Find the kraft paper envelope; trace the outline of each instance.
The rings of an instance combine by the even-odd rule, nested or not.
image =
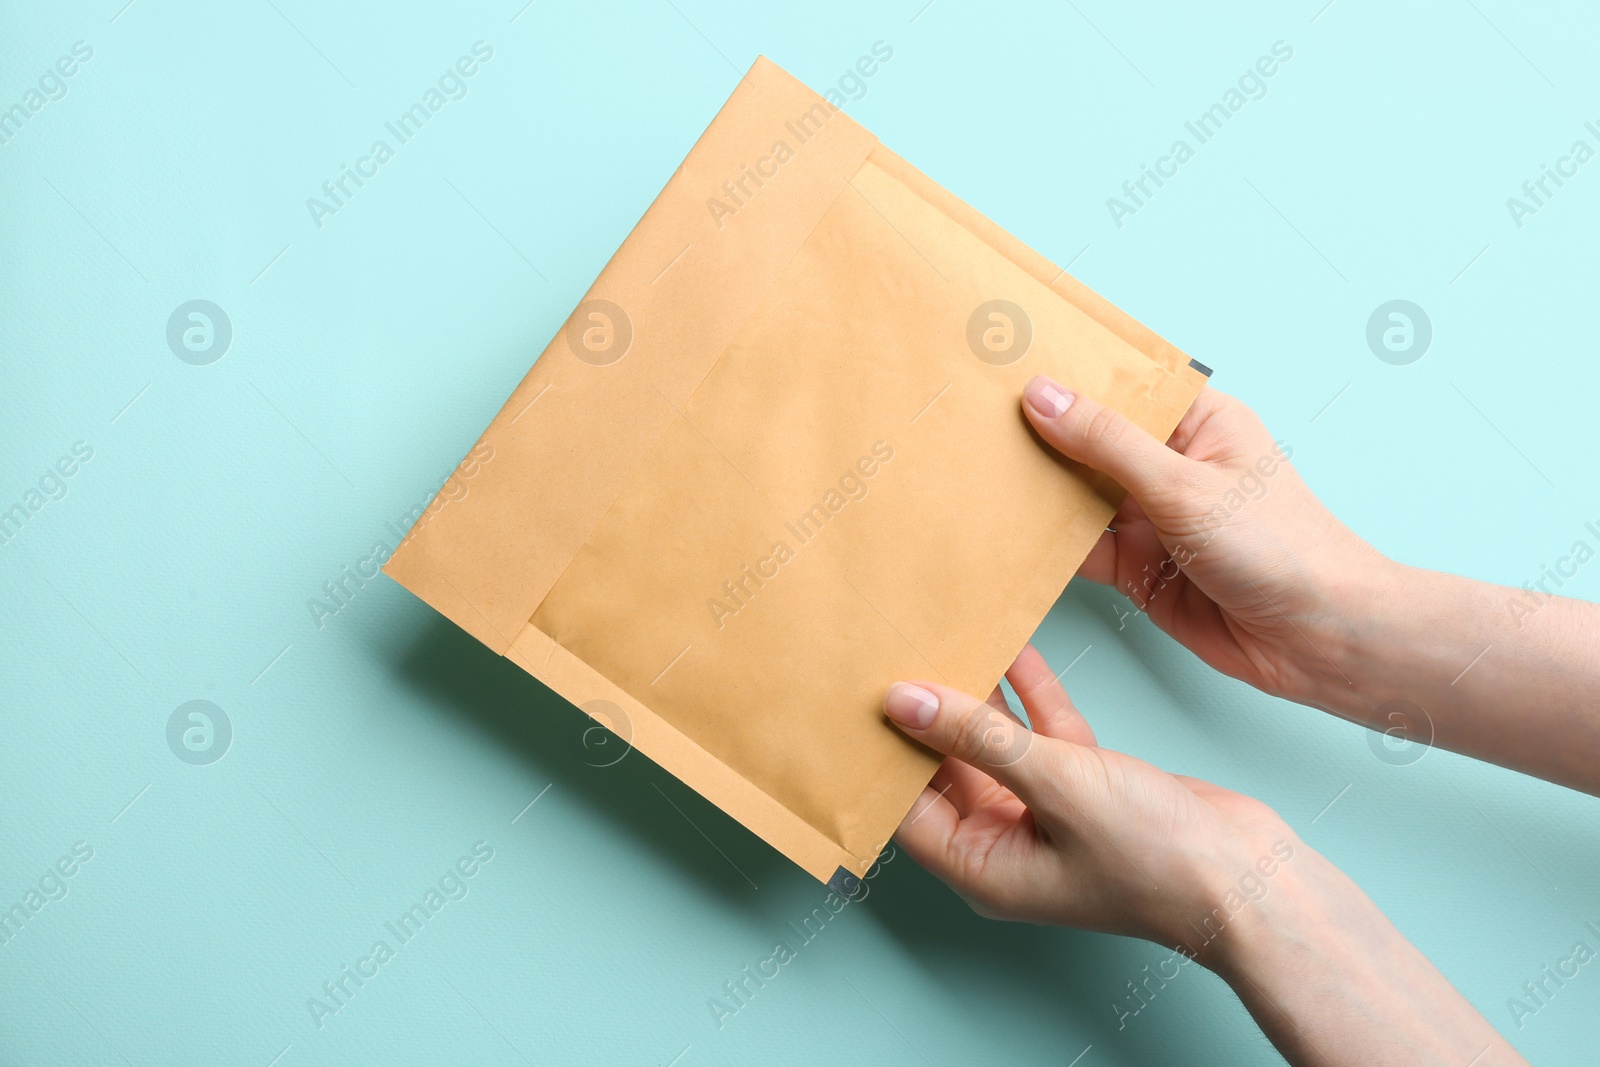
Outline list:
[[[990,691],[1105,528],[1123,492],[1105,478],[1056,457],[1036,439],[1018,407],[1029,376],[1044,372],[1113,407],[1164,440],[1205,383],[1205,369],[1026,247],[878,143],[870,133],[769,61],[758,60],[464,461],[384,570],[471,634],[585,710],[821,880],[844,886],[870,866],[937,766],[938,757],[889,726],[880,706],[893,680],[931,678],[980,696]]]

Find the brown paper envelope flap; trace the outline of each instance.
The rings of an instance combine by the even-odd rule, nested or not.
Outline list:
[[[585,744],[586,760],[599,773],[625,759],[635,748],[683,781],[693,783],[695,789],[711,802],[757,830],[763,838],[818,880],[827,881],[842,866],[860,876],[877,856],[856,857],[822,835],[764,791],[686,737],[677,728],[530,624],[505,655],[575,705],[616,735],[602,744]]]
[[[1038,253],[880,143],[869,156],[872,162],[893,176],[926,201],[960,223],[998,252],[1081,309],[1121,338],[1160,364],[1178,372],[1191,362],[1186,354]]]

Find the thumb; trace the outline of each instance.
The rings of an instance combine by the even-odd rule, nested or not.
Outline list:
[[[1059,742],[1031,731],[1017,719],[991,705],[946,686],[898,682],[890,687],[883,702],[886,714],[905,733],[941,753],[952,756],[990,775],[1031,806],[1046,790],[1048,747]]]
[[[1069,458],[1108,474],[1145,505],[1165,492],[1193,486],[1200,465],[1166,446],[1113,409],[1102,406],[1088,396],[1070,391],[1047,376],[1034,376],[1025,387],[1023,408],[1031,424],[1051,446]]]

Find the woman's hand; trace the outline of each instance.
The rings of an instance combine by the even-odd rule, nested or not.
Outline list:
[[[1233,914],[1303,847],[1281,819],[1260,802],[1196,779],[1174,776],[1130,756],[1097,747],[1094,735],[1038,652],[1028,645],[1007,673],[1034,728],[1030,731],[1012,715],[998,686],[987,704],[942,685],[898,683],[884,699],[887,713],[907,734],[949,756],[901,825],[895,838],[913,858],[952,886],[980,915],[1073,926],[1146,938],[1204,960]]]
[[[1314,496],[1287,462],[1293,448],[1274,441],[1257,416],[1241,402],[1207,386],[1164,445],[1116,412],[1049,379],[1036,376],[1025,389],[1023,410],[1044,441],[1068,457],[1107,474],[1130,493],[1078,573],[1122,592],[1157,625],[1214,668],[1272,694],[1308,703],[1324,703],[1324,693],[1352,684],[1336,662],[1350,641],[1355,607],[1394,565],[1341,524]]]
[[[1397,565],[1355,536],[1322,506],[1286,461],[1291,450],[1274,442],[1253,411],[1225,394],[1206,388],[1164,445],[1113,411],[1046,378],[1034,378],[1024,391],[1024,412],[1044,441],[1070,458],[1107,474],[1130,493],[1078,573],[1092,580],[1114,585],[1159,626],[1211,666],[1267,692],[1332,712],[1389,734],[1444,747],[1600,795],[1600,606],[1551,595],[1550,576],[1517,590]]]
[[[1527,1067],[1521,1058],[1343,874],[1303,843],[1266,805],[1202,781],[1172,775],[1124,754],[1103,750],[1041,657],[1030,645],[1006,673],[1034,725],[1031,732],[1011,714],[998,687],[986,703],[939,685],[896,683],[885,696],[885,711],[906,733],[949,757],[895,833],[898,844],[986,916],[1074,926],[1140,937],[1180,950],[1227,980],[1279,1051],[1294,1065]]]

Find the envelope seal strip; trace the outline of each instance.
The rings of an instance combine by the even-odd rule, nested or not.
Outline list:
[[[842,898],[847,899],[853,899],[860,889],[861,879],[841,865],[827,881],[827,888]]]

